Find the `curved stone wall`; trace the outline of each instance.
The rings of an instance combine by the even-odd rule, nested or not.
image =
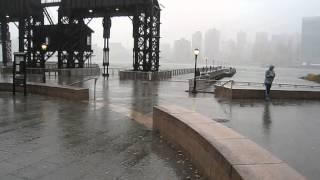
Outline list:
[[[153,124],[154,130],[158,131],[165,139],[181,148],[207,178],[215,180],[302,180],[305,178],[285,163],[273,155],[250,140],[229,128],[197,113],[175,106],[167,106],[163,107],[154,107],[153,120]]]

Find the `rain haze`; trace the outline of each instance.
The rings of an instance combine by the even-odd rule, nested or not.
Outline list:
[[[81,180],[100,179],[137,179],[141,180],[158,179],[226,179],[319,180],[320,174],[320,110],[320,0],[0,0],[0,179],[77,179]]]
[[[159,0],[162,8],[161,21],[161,61],[185,64],[192,64],[192,59],[191,52],[195,45],[200,47],[202,60],[206,56],[210,61],[215,61],[219,64],[256,64],[258,62],[261,64],[273,64],[282,65],[303,64],[304,62],[301,57],[301,41],[302,21],[304,17],[311,17],[320,16],[318,9],[320,2],[316,0],[310,0],[306,1],[300,0],[236,0],[199,0],[195,1],[189,0]],[[129,17],[112,17],[111,40],[111,59],[114,62],[128,62],[132,60],[133,39],[132,34],[132,23]],[[94,19],[89,25],[95,32],[93,35],[93,41],[95,57],[93,58],[95,62],[101,62],[103,43],[103,35],[102,18]],[[267,45],[277,49],[284,44],[290,43],[291,47],[280,51],[286,52],[290,50],[290,54],[276,54],[269,46],[267,50],[260,47],[255,48],[255,42],[259,33],[266,36],[270,40],[275,40],[273,44]],[[215,40],[208,41],[206,46],[206,31],[214,29],[218,34]],[[17,49],[17,41],[18,31],[13,24],[10,25],[13,38],[17,40],[13,43],[13,49]],[[201,40],[192,40],[192,34],[201,31]],[[49,8],[49,11],[56,22],[56,8]],[[243,42],[239,45],[239,32],[243,33]],[[263,59],[262,56],[268,56],[274,60]],[[216,42],[215,49],[211,47]],[[241,46],[241,50],[235,48]],[[266,52],[261,54],[260,51]],[[200,41],[196,43],[192,41]]]
[[[302,18],[309,16],[320,16],[318,7],[320,7],[320,1],[314,0],[302,1],[304,0],[228,0],[159,0],[163,6],[162,17],[162,29],[161,34],[162,38],[162,42],[166,42],[171,43],[175,40],[184,37],[191,40],[191,35],[196,31],[200,31],[204,32],[211,28],[218,28],[222,33],[222,35],[228,38],[233,38],[238,31],[244,31],[249,34],[253,34],[257,32],[284,33],[301,33],[301,28]],[[128,18],[113,18],[111,41],[124,43],[127,47],[131,47],[132,32],[132,24]],[[96,21],[90,26],[95,28],[95,39],[102,47],[102,32],[101,21]]]

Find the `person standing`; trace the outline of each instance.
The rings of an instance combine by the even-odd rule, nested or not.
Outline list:
[[[265,75],[265,81],[264,83],[266,88],[265,92],[265,96],[266,100],[270,100],[270,90],[272,86],[272,84],[276,75],[274,71],[274,67],[272,64],[266,72]]]

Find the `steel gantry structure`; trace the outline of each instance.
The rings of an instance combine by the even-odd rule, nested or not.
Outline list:
[[[19,52],[27,52],[27,65],[30,67],[39,67],[44,68],[46,60],[50,58],[53,54],[57,54],[58,68],[83,68],[85,61],[89,59],[92,54],[91,42],[93,30],[89,28],[88,23],[94,18],[103,18],[104,39],[103,60],[104,67],[109,67],[109,42],[112,17],[128,16],[132,20],[134,44],[133,53],[133,69],[136,71],[159,71],[160,23],[160,18],[161,10],[157,0],[22,0],[0,0],[1,41],[3,49],[3,63],[10,61],[11,50],[8,23],[14,22],[19,30]],[[46,8],[58,5],[58,23],[54,23]],[[103,73],[108,76],[108,71]]]

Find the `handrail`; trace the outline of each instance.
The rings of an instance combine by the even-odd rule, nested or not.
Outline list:
[[[231,80],[226,82],[224,81],[215,81],[218,82],[225,82],[224,84],[220,85],[218,85],[223,87],[227,84],[231,82],[233,82],[233,85],[244,86],[264,86],[264,83],[256,82],[254,82],[236,81]],[[320,88],[320,85],[309,85],[297,84],[281,83],[273,83],[273,86],[284,87],[302,88]]]
[[[234,80],[231,80],[227,81],[223,84],[220,86],[225,87],[225,85],[229,84],[230,82],[232,85],[233,81]]]
[[[97,79],[99,79],[99,77],[90,77],[92,78],[88,78],[80,81],[78,81],[67,85],[70,86],[71,86],[81,83],[92,80]]]
[[[94,100],[96,100],[96,88],[97,80],[100,78],[98,77],[91,77],[93,78],[89,78],[81,81],[75,82],[71,84],[67,85],[69,86],[73,86],[73,85],[88,81],[95,79],[94,80]]]

